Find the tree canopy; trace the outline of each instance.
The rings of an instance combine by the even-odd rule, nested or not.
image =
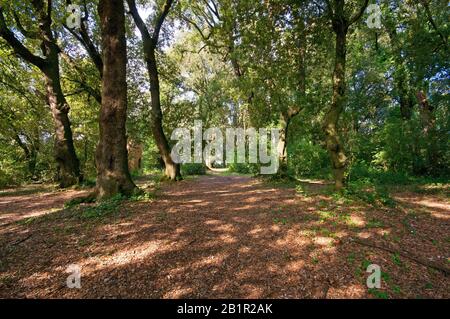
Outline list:
[[[116,110],[117,98],[104,92],[118,76],[111,68],[120,68],[121,60],[110,47],[102,28],[101,9],[108,1],[47,1],[43,0],[15,1],[3,0],[0,9],[0,186],[6,186],[34,180],[57,180],[63,187],[102,176],[102,166],[107,164],[112,145],[106,147],[101,157],[98,152],[99,142],[116,143],[103,134],[119,128],[124,139],[119,147],[125,156],[131,144],[142,145],[144,154],[140,165],[132,175],[162,168],[168,178],[178,180],[189,165],[174,164],[170,156],[172,131],[178,127],[192,128],[195,120],[202,120],[206,127],[271,127],[280,129],[279,155],[280,159],[279,177],[317,177],[335,180],[337,189],[351,181],[375,175],[440,177],[449,175],[449,127],[448,2],[441,0],[401,1],[370,1],[356,0],[304,1],[276,0],[246,1],[224,0],[185,1],[181,0],[123,1],[123,23],[126,40],[126,79],[110,93],[126,92],[125,113],[113,115],[105,111],[105,97],[111,100],[110,110]],[[230,163],[228,169],[246,172],[258,172],[253,164]],[[368,6],[376,4],[380,15],[380,25],[373,27]],[[80,24],[72,28],[68,23],[75,13],[80,15]],[[68,5],[78,5],[79,11],[68,11]],[[109,126],[112,116],[122,123]],[[118,185],[113,192],[129,188]]]

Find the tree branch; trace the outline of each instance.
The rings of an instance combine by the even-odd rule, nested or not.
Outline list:
[[[369,0],[364,0],[364,2],[358,13],[350,19],[349,24],[349,26],[353,24],[359,20],[364,13],[368,5]]]
[[[69,28],[66,24],[63,24],[64,28],[72,34],[81,44],[84,47],[100,74],[100,77],[102,77],[103,71],[103,62],[101,54],[96,46],[93,42],[89,35],[89,33],[85,23],[88,19],[88,13],[86,1],[83,1],[84,10],[84,14],[83,21],[80,26],[80,30],[78,35],[74,30]],[[68,5],[72,4],[72,0],[66,0],[66,4]]]
[[[133,18],[134,21],[141,34],[144,43],[149,42],[151,42],[152,38],[144,22],[140,16],[137,9],[135,0],[127,0],[128,5],[129,9],[129,12]]]
[[[173,0],[166,0],[165,4],[164,5],[163,10],[158,17],[156,21],[155,27],[153,33],[152,38],[156,45],[157,41],[158,43],[159,35],[160,31],[163,23],[166,17],[167,16],[172,4],[173,4]]]
[[[20,21],[20,19],[16,12],[14,10],[13,12],[14,20],[15,20],[17,27],[24,37],[29,38],[36,39],[38,38],[38,34],[35,32],[27,31],[23,26]]]
[[[190,24],[197,30],[204,41],[210,40],[209,39],[211,35],[212,33],[211,31],[206,37],[200,27],[192,20],[187,17],[183,15],[182,18],[184,20]]]
[[[420,2],[424,8],[427,16],[428,21],[436,32],[437,32],[442,41],[445,48],[448,49],[448,43],[447,39],[441,31],[436,24],[434,20],[431,12],[429,7],[429,3],[424,0],[421,0]]]
[[[31,53],[14,35],[7,27],[3,13],[3,9],[4,8],[0,7],[0,36],[7,41],[10,46],[12,47],[15,53],[28,62],[34,65],[40,69],[42,69],[46,66],[47,62],[46,60],[42,58]]]
[[[327,16],[329,16],[332,20],[334,17],[334,12],[333,7],[330,1],[331,0],[326,0],[326,12]]]

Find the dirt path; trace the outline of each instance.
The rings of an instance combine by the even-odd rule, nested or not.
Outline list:
[[[64,201],[79,194],[67,192],[53,193],[46,195],[12,195],[0,197],[0,217],[4,224],[0,229],[0,297],[20,297],[69,298],[73,297],[218,298],[360,298],[374,297],[431,297],[450,298],[449,279],[443,273],[382,250],[358,245],[351,238],[364,238],[374,243],[398,250],[410,250],[423,258],[448,266],[450,225],[448,202],[439,197],[427,196],[425,202],[408,200],[408,194],[402,194],[405,203],[394,209],[376,208],[360,203],[340,203],[326,196],[298,196],[293,189],[272,187],[250,177],[209,175],[201,178],[163,186],[157,200],[152,202],[127,202],[122,204],[116,213],[100,219],[81,219],[79,211],[60,210]],[[369,295],[366,285],[366,266],[372,263],[379,264],[383,272],[382,289]],[[67,268],[71,263],[81,266],[81,289],[66,288]],[[34,212],[37,208],[51,212],[28,222],[14,222]]]

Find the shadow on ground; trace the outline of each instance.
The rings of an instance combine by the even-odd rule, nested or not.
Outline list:
[[[81,220],[75,211],[55,211],[30,223],[13,223],[0,228],[0,297],[87,298],[114,297],[149,298],[366,298],[370,297],[413,298],[426,297],[449,298],[449,278],[443,272],[424,265],[394,252],[411,252],[421,260],[448,267],[449,239],[450,230],[448,202],[438,197],[417,198],[416,194],[401,194],[396,208],[372,207],[363,203],[339,203],[324,195],[300,196],[292,188],[274,188],[251,177],[214,175],[164,186],[155,202],[128,202],[121,205],[118,213],[99,220]],[[366,267],[372,263],[380,265],[382,272],[382,289],[369,292],[366,286]],[[67,268],[71,264],[81,265],[81,289],[66,288]],[[353,239],[368,241],[387,250],[366,246]],[[30,209],[41,206],[29,199]]]

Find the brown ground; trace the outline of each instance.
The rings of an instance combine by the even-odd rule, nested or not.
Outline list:
[[[374,207],[367,204],[340,202],[323,195],[297,195],[293,189],[270,186],[250,177],[211,175],[164,186],[155,202],[123,202],[118,212],[99,219],[80,219],[80,209],[62,210],[64,201],[85,194],[75,190],[59,192],[35,189],[0,193],[0,297],[29,298],[100,298],[104,297],[191,298],[359,298],[382,297],[384,293],[391,298],[450,298],[448,273],[425,266],[424,261],[448,271],[450,251],[450,203],[441,193],[423,194],[406,191],[398,192],[395,197],[399,204],[396,208]],[[365,271],[369,263],[379,264],[383,273],[382,287],[377,294],[370,294],[365,284],[368,275]],[[71,263],[82,266],[81,289],[66,288],[67,268]]]

